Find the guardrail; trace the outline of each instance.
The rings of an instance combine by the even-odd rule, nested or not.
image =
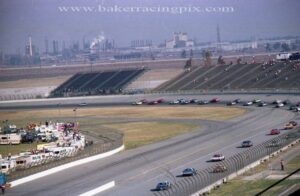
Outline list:
[[[36,162],[32,162],[19,167],[8,175],[8,181],[11,181],[28,176],[32,174],[50,169],[61,165],[81,159],[85,158],[102,153],[107,152],[122,146],[123,144],[123,134],[119,133],[121,134],[116,135],[113,140],[103,143],[93,144],[86,146],[83,150],[77,149],[61,154],[61,156],[50,156],[41,160]]]
[[[299,141],[300,135],[300,131],[295,131],[288,134],[284,134],[277,137],[271,139],[256,146],[251,147],[244,151],[234,155],[228,158],[224,161],[218,163],[214,163],[208,168],[199,170],[196,175],[188,177],[183,177],[172,184],[171,188],[167,190],[163,191],[156,191],[152,193],[156,196],[169,196],[200,195],[206,192],[215,186],[217,186],[238,175],[254,167],[262,162],[264,162],[269,158],[274,156],[278,153],[282,151],[294,142]],[[222,172],[216,172],[214,171],[217,165],[221,165],[226,167],[226,171]]]
[[[205,95],[206,94],[216,95],[229,94],[300,94],[300,90],[299,88],[287,89],[280,89],[271,88],[267,89],[240,89],[214,90],[189,90],[168,91],[153,91],[151,90],[143,92],[146,94],[179,94],[186,95],[201,94]]]

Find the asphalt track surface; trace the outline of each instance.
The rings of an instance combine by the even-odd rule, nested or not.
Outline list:
[[[100,195],[154,195],[150,190],[154,188],[158,182],[166,180],[173,182],[182,180],[176,175],[180,175],[182,170],[187,167],[193,167],[197,169],[205,168],[213,163],[207,162],[214,153],[221,153],[228,157],[246,149],[241,148],[237,148],[244,139],[251,139],[255,145],[274,137],[267,134],[274,128],[282,128],[286,122],[293,119],[299,122],[298,114],[288,111],[287,108],[277,109],[269,106],[261,108],[250,106],[249,111],[246,115],[224,122],[220,122],[182,119],[183,122],[197,123],[201,125],[201,129],[197,130],[192,133],[181,135],[166,141],[161,142],[131,150],[125,151],[111,157],[80,166],[64,170],[64,171],[15,187],[7,191],[6,195],[79,195],[114,180],[117,183],[115,187],[99,194]],[[152,95],[143,97],[129,96],[123,96],[89,99],[77,98],[73,100],[58,100],[67,104],[76,104],[82,101],[88,102],[88,106],[92,107],[98,104],[103,104],[114,105],[114,103],[126,103],[141,98],[154,99],[162,96]],[[225,95],[217,96],[225,100],[231,100],[238,97],[245,100],[250,100],[257,98],[267,101],[272,101],[275,99],[289,99],[294,102],[298,102],[300,96],[290,95],[261,95],[257,96],[249,95]],[[16,102],[20,105],[19,109],[23,109],[29,106],[34,108],[38,108],[42,105],[55,107],[56,102],[41,102],[36,103],[28,102],[27,106],[21,102]],[[171,95],[164,98],[171,100],[175,98],[194,98],[207,99],[216,96],[208,95],[195,95],[189,96]],[[5,105],[1,104],[2,110],[17,103]]]
[[[82,107],[106,107],[130,105],[132,102],[144,99],[151,101],[163,98],[166,102],[181,98],[187,99],[191,99],[196,98],[200,100],[209,100],[213,98],[218,97],[224,102],[232,100],[239,98],[243,101],[249,101],[255,99],[253,98],[264,100],[262,101],[271,102],[275,100],[275,99],[286,100],[296,103],[300,102],[300,92],[294,94],[288,93],[284,94],[270,93],[246,93],[242,94],[240,92],[236,93],[196,93],[176,94],[172,93],[152,94],[121,95],[94,96],[63,98],[34,99],[30,100],[0,101],[0,110],[5,109],[32,109],[51,108],[55,109],[64,108],[80,108],[79,103],[87,103],[88,105]]]

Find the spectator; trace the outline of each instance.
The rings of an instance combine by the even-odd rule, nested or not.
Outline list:
[[[282,158],[280,162],[281,168],[281,170],[284,171],[284,162]]]

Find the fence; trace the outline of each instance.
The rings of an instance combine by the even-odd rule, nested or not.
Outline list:
[[[176,182],[172,184],[170,189],[163,191],[155,191],[152,193],[156,196],[179,196],[190,195],[195,193],[211,185],[220,180],[224,182],[227,180],[230,175],[235,173],[238,174],[240,170],[248,166],[265,157],[265,159],[274,155],[277,151],[281,151],[282,148],[286,146],[300,138],[300,131],[296,131],[288,134],[284,134],[253,147],[251,147],[244,151],[234,155],[228,158],[220,163],[216,163],[209,167],[208,168],[199,170],[196,175],[190,177],[176,178]],[[216,172],[214,171],[217,165],[222,165],[228,169],[223,172]]]
[[[31,175],[32,174],[46,170],[71,162],[91,156],[106,152],[117,148],[123,145],[123,134],[120,133],[114,137],[114,140],[108,142],[95,144],[91,144],[85,147],[83,150],[77,149],[65,152],[65,153],[58,155],[46,157],[40,161],[32,162],[31,163],[20,166],[17,167],[15,171],[11,172],[8,176],[8,180],[10,181],[14,180]]]

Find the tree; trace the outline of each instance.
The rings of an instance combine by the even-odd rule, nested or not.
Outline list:
[[[222,56],[220,55],[218,58],[218,64],[223,65],[225,64],[225,62]]]
[[[186,58],[187,54],[186,55],[186,50],[182,50],[181,54],[181,58]]]

